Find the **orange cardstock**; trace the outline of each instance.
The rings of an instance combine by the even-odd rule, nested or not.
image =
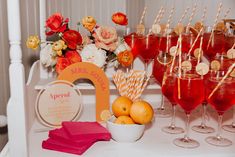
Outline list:
[[[103,110],[109,110],[109,99],[110,95],[109,84],[109,80],[103,70],[91,63],[85,62],[80,62],[71,65],[65,68],[60,74],[57,79],[60,80],[64,80],[68,81],[72,83],[78,80],[79,79],[89,79],[94,84],[96,91],[96,120],[98,121],[102,121],[100,116]]]

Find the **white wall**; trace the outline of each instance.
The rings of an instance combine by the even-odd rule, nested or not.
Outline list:
[[[8,77],[9,57],[9,52],[8,35],[7,22],[7,18],[6,13],[7,15],[6,4],[6,0],[1,0],[0,3],[0,115],[3,114],[5,115],[6,113],[6,105],[8,100],[9,94],[9,82]],[[0,151],[5,143],[6,143],[7,139],[7,135],[5,134],[0,134]]]

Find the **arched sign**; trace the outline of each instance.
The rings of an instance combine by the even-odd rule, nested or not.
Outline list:
[[[57,79],[60,80],[65,80],[73,83],[74,82],[79,79],[89,79],[94,84],[96,92],[96,120],[98,121],[102,121],[101,117],[100,116],[103,110],[109,110],[109,98],[110,94],[109,85],[109,80],[103,70],[91,63],[84,62],[80,62],[71,65],[64,69],[58,77]]]

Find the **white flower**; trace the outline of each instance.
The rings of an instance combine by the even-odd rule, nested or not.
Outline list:
[[[130,51],[131,49],[126,42],[121,42],[123,43],[119,42],[119,44],[115,51],[113,52],[117,55],[121,52],[125,51],[126,50]]]
[[[80,53],[83,62],[89,62],[94,64],[98,66],[99,67],[103,67],[106,62],[106,52],[104,50],[100,49],[99,49],[94,45],[96,44],[90,44],[86,45]]]
[[[52,48],[52,45],[50,44],[46,45],[40,52],[40,60],[42,64],[46,67],[53,66],[56,64],[56,60],[55,53]]]

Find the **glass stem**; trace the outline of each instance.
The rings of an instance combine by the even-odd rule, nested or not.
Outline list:
[[[146,60],[144,64],[144,69],[147,74],[148,72],[148,64]]]
[[[233,108],[233,118],[232,127],[235,128],[235,105]]]
[[[165,103],[164,98],[164,96],[161,92],[161,106],[160,107],[163,111],[165,107],[164,108]]]
[[[172,117],[171,121],[170,128],[174,129],[175,127],[175,118],[176,108],[176,104],[172,104]]]
[[[186,133],[184,137],[185,140],[189,140],[189,126],[190,118],[190,114],[188,113],[186,113],[187,118],[186,125],[186,130],[185,128]]]
[[[204,128],[206,125],[206,116],[207,108],[207,104],[205,101],[202,105],[203,108],[202,119],[201,127]]]
[[[221,115],[219,115],[218,118],[218,131],[216,137],[219,141],[221,138],[222,124],[222,120],[223,116]]]

